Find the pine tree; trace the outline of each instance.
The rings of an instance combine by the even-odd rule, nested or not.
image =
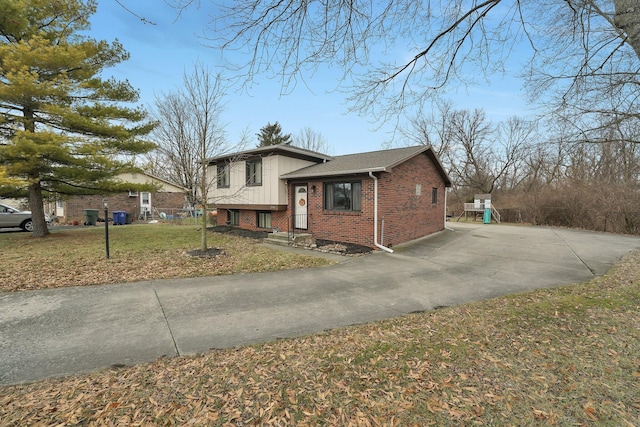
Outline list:
[[[93,0],[0,0],[0,94],[0,170],[4,176],[0,185],[0,193],[28,196],[34,223],[33,236],[45,237],[48,233],[44,217],[43,194],[103,194],[135,188],[116,180],[115,175],[133,168],[126,157],[151,151],[154,145],[141,139],[153,129],[154,124],[146,120],[146,112],[140,108],[128,108],[122,103],[138,101],[138,93],[128,82],[102,78],[103,70],[128,59],[128,54],[119,42],[97,41],[81,34],[89,29],[89,17],[96,11],[97,3]]]
[[[259,147],[283,144],[288,145],[292,143],[291,134],[283,134],[282,131],[281,125],[276,121],[273,125],[269,123],[261,129],[257,136],[259,142],[257,146]]]

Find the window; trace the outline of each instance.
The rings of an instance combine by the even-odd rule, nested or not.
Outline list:
[[[259,159],[247,160],[246,163],[246,185],[253,186],[257,186],[262,185],[262,159],[258,158]]]
[[[228,188],[230,185],[230,168],[228,162],[223,164],[217,164],[217,188]]]
[[[229,219],[228,217],[229,223],[229,224],[235,226],[239,226],[239,210],[229,210],[228,213]]]
[[[260,228],[272,228],[271,221],[271,212],[265,211],[267,212],[257,212],[257,227]]]
[[[361,182],[337,182],[325,183],[324,188],[325,192],[324,197],[325,210],[361,211]]]
[[[432,190],[432,203],[433,205],[437,204],[438,198],[438,189],[437,187],[433,187]]]

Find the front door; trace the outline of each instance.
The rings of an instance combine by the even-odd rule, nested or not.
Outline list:
[[[140,210],[141,216],[145,219],[151,215],[151,193],[147,192],[140,192]]]
[[[294,227],[300,229],[307,229],[307,186],[295,186],[294,189],[295,194],[294,195],[295,206],[294,213]]]

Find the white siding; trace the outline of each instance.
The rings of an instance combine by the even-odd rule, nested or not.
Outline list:
[[[151,183],[155,184],[160,185],[159,192],[182,192],[185,190],[183,188],[176,186],[143,173],[124,173],[119,175],[118,174],[118,179],[124,182],[138,184],[147,184]]]
[[[246,186],[246,161],[240,161],[231,164],[229,188],[218,188],[215,182],[209,194],[209,203],[226,204],[269,205],[287,205],[287,195],[285,182],[279,178],[281,175],[315,164],[314,162],[302,160],[280,155],[262,157],[262,186]],[[208,170],[208,176],[216,178],[217,173],[217,165],[211,165]]]

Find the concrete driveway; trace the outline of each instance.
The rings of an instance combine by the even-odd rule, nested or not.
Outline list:
[[[34,381],[45,378],[95,370],[118,364],[131,364],[153,360],[163,355],[173,356],[309,334],[328,329],[394,317],[411,312],[464,303],[527,290],[584,281],[601,274],[628,252],[640,247],[640,238],[635,237],[552,228],[451,223],[455,231],[448,231],[395,248],[395,254],[379,253],[357,258],[342,258],[336,266],[294,271],[172,280],[161,280],[127,284],[8,293],[0,293],[0,385]]]

